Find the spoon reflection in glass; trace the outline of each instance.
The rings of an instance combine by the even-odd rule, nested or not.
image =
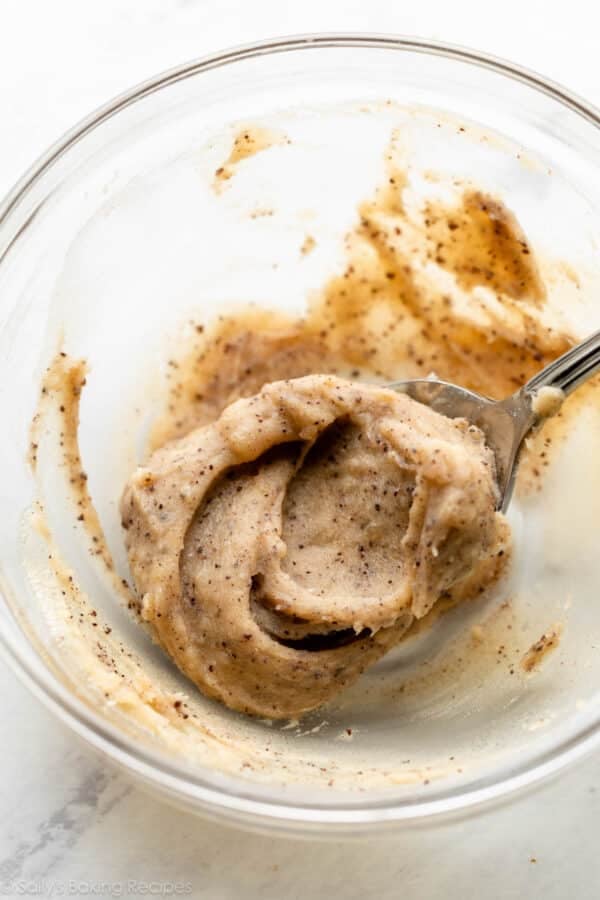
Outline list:
[[[551,363],[534,376],[519,390],[504,400],[494,401],[458,386],[432,378],[393,382],[388,387],[403,393],[450,418],[464,418],[484,432],[486,442],[494,454],[500,495],[498,508],[505,511],[511,499],[520,451],[526,435],[546,418],[555,414],[559,409],[563,399],[600,369],[600,330]]]

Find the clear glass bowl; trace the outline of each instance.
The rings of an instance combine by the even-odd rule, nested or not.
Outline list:
[[[460,610],[369,673],[344,698],[299,725],[247,721],[200,697],[129,618],[82,548],[59,471],[46,479],[47,514],[61,554],[115,633],[136,652],[151,682],[182,692],[215,732],[221,751],[207,755],[174,749],[168,738],[106,706],[69,651],[44,567],[47,553],[32,527],[30,512],[37,491],[25,458],[43,370],[59,345],[90,362],[90,375],[82,406],[81,444],[90,487],[120,572],[126,573],[117,512],[118,497],[143,442],[147,412],[160,404],[160,369],[183,321],[191,315],[209,318],[233,303],[256,301],[269,307],[296,311],[337,265],[344,229],[381,175],[381,155],[392,126],[405,126],[416,164],[474,176],[515,208],[539,254],[568,260],[567,277],[588,289],[600,278],[599,114],[588,104],[533,74],[473,52],[414,39],[340,35],[283,39],[233,50],[170,71],[126,93],[81,123],[30,169],[0,207],[0,380],[4,420],[0,443],[2,509],[0,629],[5,655],[32,690],[81,737],[142,782],[189,808],[253,827],[344,834],[462,814],[541,781],[597,743],[600,719],[600,620],[594,604],[600,568],[593,527],[600,514],[600,486],[593,462],[600,443],[600,419],[593,409],[583,411],[537,497],[512,507],[518,550],[510,586],[511,612]],[[217,199],[210,187],[211,174],[226,155],[235,122],[267,123],[294,134],[293,150],[251,160],[236,186]],[[557,619],[565,624],[561,646],[534,678],[511,677],[506,666],[492,664],[498,641],[519,653]],[[487,655],[471,648],[473,661],[440,676],[445,650],[485,614],[490,637]],[[600,326],[600,292],[578,289],[580,296],[557,310],[582,334]],[[319,251],[301,264],[297,249],[308,230],[319,234]],[[455,123],[467,122],[471,133],[468,151],[454,142]],[[248,745],[256,766],[238,767],[235,748]]]

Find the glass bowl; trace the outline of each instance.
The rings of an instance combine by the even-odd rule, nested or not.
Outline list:
[[[552,302],[565,324],[582,335],[600,326],[600,292],[591,290],[600,277],[600,118],[591,106],[533,73],[468,50],[406,38],[327,35],[287,38],[227,51],[160,75],[117,98],[73,129],[27,172],[0,207],[0,380],[4,421],[0,443],[2,507],[0,629],[5,656],[34,693],[84,740],[145,784],[187,808],[254,828],[337,835],[457,817],[540,782],[597,744],[600,718],[600,619],[594,605],[600,569],[594,526],[600,514],[600,486],[593,456],[600,450],[600,414],[584,404],[537,496],[516,500],[510,512],[518,549],[510,580],[486,606],[455,610],[365,675],[358,685],[321,711],[285,725],[240,717],[199,696],[135,623],[85,550],[59,466],[49,466],[36,482],[26,462],[30,430],[44,370],[59,347],[88,361],[89,375],[81,407],[81,447],[90,489],[120,575],[127,574],[118,516],[118,497],[143,448],[149,418],[160,406],[167,355],[189,317],[208,319],[240,302],[297,312],[340,262],[342,239],[360,203],[381,177],[381,160],[391,129],[404,135],[414,168],[472,177],[514,208],[541,259],[554,259]],[[84,600],[139,662],[136,703],[143,692],[145,717],[127,714],[126,703],[105,704],[99,680],[77,651],[78,632],[69,632],[35,512],[41,478],[52,549],[76,575]],[[257,123],[283,129],[292,143],[252,158],[228,191],[214,193],[211,176],[227,154],[237,123]],[[517,657],[556,620],[564,626],[560,646],[531,679],[509,671]],[[202,738],[171,727],[158,696],[183,696],[204,730]],[[308,232],[318,236],[318,249],[305,259],[297,251]]]

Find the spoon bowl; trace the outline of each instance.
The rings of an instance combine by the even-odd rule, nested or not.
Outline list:
[[[494,454],[499,495],[498,508],[504,511],[510,500],[517,468],[517,458],[525,436],[534,426],[539,417],[532,411],[532,397],[522,390],[500,402],[495,401],[451,383],[430,379],[393,382],[388,386],[450,418],[464,418],[483,432],[487,444]]]
[[[600,331],[598,331],[544,368],[514,394],[500,401],[495,401],[454,384],[431,378],[393,382],[388,387],[402,393],[450,418],[464,418],[483,432],[487,444],[494,454],[499,495],[498,508],[505,512],[511,499],[520,453],[525,437],[544,420],[557,412],[564,398],[600,370]]]

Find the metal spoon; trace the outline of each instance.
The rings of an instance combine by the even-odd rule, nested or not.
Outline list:
[[[525,437],[545,419],[557,411],[562,400],[600,369],[600,330],[544,368],[515,393],[502,401],[495,401],[455,385],[432,378],[395,382],[387,386],[411,397],[450,418],[464,418],[483,431],[488,445],[495,455],[498,482],[500,493],[498,508],[505,511],[511,499],[520,451]],[[541,393],[543,388],[552,390]]]

